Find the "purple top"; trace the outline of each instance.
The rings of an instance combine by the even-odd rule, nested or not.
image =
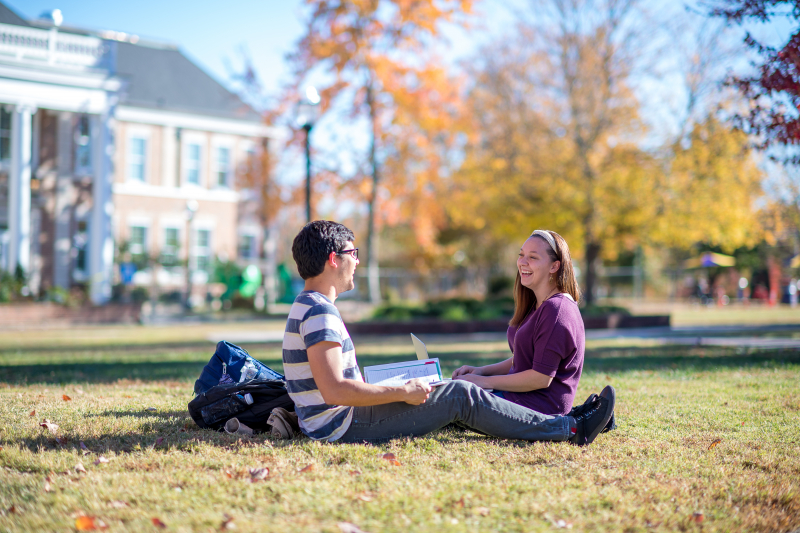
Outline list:
[[[507,333],[508,342],[513,355],[512,365],[509,375],[531,369],[554,378],[548,388],[524,392],[504,392],[505,399],[544,414],[551,415],[565,415],[571,410],[584,363],[585,334],[583,321],[577,304],[566,294],[560,293],[546,300],[518,326],[509,326]]]

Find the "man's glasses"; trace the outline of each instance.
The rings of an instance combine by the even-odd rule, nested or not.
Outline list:
[[[354,259],[358,259],[358,248],[352,248],[354,249],[342,250],[336,253],[337,255],[350,254]]]

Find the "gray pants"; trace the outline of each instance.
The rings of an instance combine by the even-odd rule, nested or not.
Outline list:
[[[426,402],[420,405],[411,405],[401,402],[365,407],[355,407],[351,426],[339,441],[344,443],[377,442],[385,441],[395,437],[420,436],[454,423],[493,437],[534,441],[565,441],[571,436],[569,417],[545,415],[498,397],[467,381],[456,380],[434,388]]]

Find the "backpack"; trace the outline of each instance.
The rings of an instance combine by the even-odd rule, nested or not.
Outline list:
[[[194,394],[198,395],[219,384],[223,374],[228,374],[234,383],[250,379],[286,380],[284,376],[276,372],[252,357],[242,348],[226,341],[221,341],[216,345],[216,350],[210,361],[204,368],[199,378],[194,384]],[[241,377],[244,372],[244,378]]]
[[[188,405],[189,414],[199,427],[220,430],[229,419],[235,417],[242,423],[256,431],[268,431],[267,421],[274,408],[281,407],[289,411],[294,411],[295,406],[288,394],[284,380],[252,379],[237,383],[218,384],[197,395]],[[248,404],[245,398],[246,393],[252,395],[252,403]]]

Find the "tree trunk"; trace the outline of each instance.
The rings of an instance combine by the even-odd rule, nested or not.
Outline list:
[[[370,303],[379,304],[381,300],[378,255],[378,238],[375,219],[376,213],[379,179],[379,171],[376,156],[377,130],[377,117],[373,95],[372,79],[370,79],[367,86],[366,99],[369,109],[371,129],[370,162],[372,170],[372,191],[369,199],[368,220],[368,240],[367,244],[368,256],[368,274]]]
[[[586,245],[585,258],[585,291],[583,296],[586,305],[591,305],[595,303],[595,295],[597,279],[596,265],[600,252],[602,246],[598,243],[589,241]]]

